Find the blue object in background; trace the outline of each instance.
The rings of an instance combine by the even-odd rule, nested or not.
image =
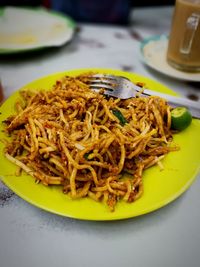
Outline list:
[[[62,12],[70,16],[77,21],[89,22],[104,23],[127,24],[128,20],[130,8],[130,0],[96,0],[98,1],[93,0],[51,0],[51,8],[57,11]]]

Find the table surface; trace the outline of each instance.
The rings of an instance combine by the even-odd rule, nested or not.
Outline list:
[[[177,267],[200,267],[200,233],[199,229],[200,221],[199,203],[200,199],[199,189],[200,183],[200,174],[189,189],[175,201],[156,211],[145,215],[126,220],[107,222],[82,221],[55,215],[39,209],[26,202],[13,193],[0,181],[0,267],[7,267],[18,266],[23,267],[58,266],[73,266],[111,266],[142,267],[146,266]],[[138,8],[133,10],[131,26],[127,27],[87,24],[81,24],[78,32],[70,43],[60,48],[36,53],[32,55],[4,58],[0,58],[0,74],[6,97],[25,84],[37,78],[51,73],[80,68],[96,67],[120,69],[141,74],[158,81],[187,97],[200,98],[199,83],[184,82],[163,75],[145,66],[141,60],[139,50],[140,41],[144,38],[157,34],[169,34],[173,8],[169,7],[155,8]]]

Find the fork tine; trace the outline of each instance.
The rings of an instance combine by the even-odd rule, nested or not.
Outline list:
[[[102,88],[108,90],[112,91],[115,90],[119,83],[118,82],[116,79],[116,77],[109,75],[98,74],[96,75],[89,76],[88,75],[89,79],[87,82],[91,88],[102,89]]]
[[[109,84],[95,83],[91,83],[89,84],[90,88],[103,89],[109,90],[110,91],[114,91],[114,90],[113,86],[109,85]]]
[[[133,91],[132,84],[130,84],[130,80],[121,76],[117,76],[104,74],[96,74],[92,75],[87,75],[88,79],[87,82],[91,89],[96,91],[97,93],[99,89],[104,89],[104,94],[116,97],[123,99],[128,99],[126,98],[134,97],[136,92],[139,92],[136,90]]]
[[[103,87],[98,87],[94,86],[96,87],[90,86],[90,88],[94,91],[98,93],[99,91],[100,93],[100,89],[105,89],[104,94],[109,96],[116,97],[117,97],[113,90],[107,89],[106,89]]]
[[[89,80],[88,78],[87,82],[91,89],[97,92],[101,89],[104,89],[104,94],[111,96],[118,97],[124,99],[128,98],[123,94],[122,89],[122,81],[125,82],[125,81],[128,82],[123,77],[111,75],[103,74],[96,74],[94,75],[88,76]]]
[[[103,79],[104,78],[100,79],[93,78],[95,79],[91,79],[88,81],[87,82],[91,84],[92,83],[99,83],[100,85],[100,83],[108,85],[114,85],[112,86],[119,84],[115,82],[117,81],[113,80]]]
[[[106,74],[95,74],[87,77],[94,78],[92,77],[97,78],[105,78],[112,79],[116,80],[119,76],[117,76]]]
[[[118,76],[106,74],[96,74],[92,75],[91,76],[89,75],[88,77],[93,80],[94,78],[94,81],[96,77],[96,80],[100,80],[102,81],[104,80],[106,82],[110,82],[121,83],[123,81],[129,81],[129,79],[125,77],[121,76]]]

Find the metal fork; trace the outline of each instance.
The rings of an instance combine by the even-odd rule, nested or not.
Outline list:
[[[93,90],[98,92],[100,89],[104,89],[104,94],[118,98],[125,99],[131,98],[136,96],[139,92],[143,96],[158,96],[163,98],[167,100],[168,102],[172,107],[183,106],[187,107],[190,111],[193,117],[196,118],[200,119],[200,104],[197,102],[181,97],[177,97],[151,90],[141,87],[131,82],[128,78],[120,76],[109,75],[105,74],[97,74],[89,76],[88,75],[88,80],[87,82],[90,88]],[[142,94],[141,92],[142,89]]]

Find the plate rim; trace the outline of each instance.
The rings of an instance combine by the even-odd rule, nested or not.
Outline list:
[[[59,45],[44,45],[28,48],[0,48],[0,55],[6,55],[22,53],[39,51],[42,50],[55,47],[59,47],[64,45],[69,42],[73,37],[75,33],[76,26],[76,22],[69,16],[62,13],[54,10],[50,10],[44,7],[34,7],[25,6],[21,7],[14,7],[14,8],[22,10],[26,10],[34,12],[46,12],[46,14],[60,18],[62,18],[72,31],[72,33],[69,39],[64,42],[63,44]],[[4,13],[6,8],[8,8],[11,6],[8,6],[4,7],[0,7],[0,17],[3,16]]]
[[[200,72],[195,73],[185,72],[181,72],[180,70],[174,69],[170,66],[169,67],[176,71],[176,74],[169,73],[165,71],[158,67],[157,68],[155,64],[149,62],[144,54],[144,47],[152,41],[158,41],[162,39],[164,42],[164,40],[168,41],[169,36],[166,34],[156,34],[158,35],[153,35],[149,37],[143,39],[140,43],[140,49],[141,61],[146,65],[151,68],[155,71],[159,72],[159,73],[177,80],[183,81],[196,82],[200,82]],[[182,74],[185,73],[188,75],[192,76],[190,77],[183,77],[177,76],[178,73]]]
[[[109,216],[102,216],[98,217],[98,216],[93,217],[92,215],[77,216],[67,212],[64,214],[52,208],[47,207],[44,205],[36,203],[33,199],[32,201],[29,196],[25,196],[17,190],[11,184],[10,186],[9,180],[6,179],[5,175],[0,174],[0,178],[3,182],[5,184],[14,192],[20,197],[29,203],[36,207],[49,212],[62,216],[77,219],[83,220],[98,221],[104,221],[119,220],[131,218],[139,216],[150,213],[159,209],[167,205],[173,201],[185,192],[191,185],[194,181],[200,169],[200,164],[198,169],[196,169],[190,177],[185,184],[181,189],[171,196],[164,200],[157,203],[149,209],[147,206],[141,213],[140,211],[134,214],[129,214],[122,217],[119,213],[119,217],[115,212],[113,213],[109,212]],[[2,105],[2,107],[6,104],[10,97],[14,96],[19,93],[20,90],[26,87],[27,88],[30,84],[39,82],[44,79],[49,77],[53,77],[58,75],[61,77],[67,74],[77,75],[75,72],[81,73],[89,71],[107,72],[111,71],[112,72],[118,72],[124,74],[135,75],[140,78],[144,78],[152,82],[156,82],[157,86],[161,85],[165,87],[169,92],[175,93],[174,91],[159,82],[156,81],[151,78],[135,73],[127,72],[119,70],[102,68],[85,68],[83,69],[68,70],[60,72],[52,73],[39,78],[32,81],[15,91]],[[105,204],[100,203],[101,206]],[[1,111],[1,106],[0,109]],[[127,204],[130,205],[132,204]]]

